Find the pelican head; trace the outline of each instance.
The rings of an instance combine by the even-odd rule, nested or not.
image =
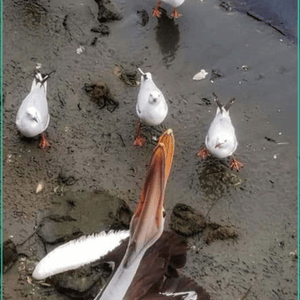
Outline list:
[[[128,256],[127,264],[138,256],[140,252],[143,252],[152,246],[160,237],[164,228],[165,215],[163,206],[165,189],[166,184],[168,179],[173,158],[174,148],[174,138],[172,130],[168,129],[160,138],[157,147],[154,149],[149,169],[144,186],[142,190],[141,197],[135,212],[132,218],[130,226],[130,237],[128,249],[131,253]]]
[[[165,215],[163,206],[166,183],[169,175],[173,157],[174,149],[174,139],[172,130],[167,130],[161,137],[153,153],[148,173],[142,191],[140,199],[135,212],[131,220],[130,227],[130,234],[128,246],[125,254],[120,265],[113,275],[107,286],[100,292],[94,300],[100,300],[123,299],[135,275],[141,261],[146,251],[159,239],[163,232]]]

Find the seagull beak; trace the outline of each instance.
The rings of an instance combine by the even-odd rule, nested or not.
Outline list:
[[[128,248],[132,251],[128,251],[129,254],[125,264],[131,264],[141,251],[145,251],[153,245],[160,237],[164,228],[164,209],[163,207],[165,188],[170,171],[173,158],[174,146],[174,138],[171,129],[162,135],[156,148],[154,149],[149,169],[139,202],[130,224],[130,238]]]
[[[139,67],[138,70],[141,74],[141,75],[145,76],[145,74]]]
[[[147,79],[147,76],[139,67],[138,70],[144,78],[145,79]]]
[[[215,146],[215,148],[219,148],[224,144],[222,143],[217,143]]]

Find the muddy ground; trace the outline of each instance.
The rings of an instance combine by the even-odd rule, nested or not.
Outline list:
[[[4,77],[3,132],[4,159],[3,240],[11,239],[17,246],[19,261],[4,275],[4,299],[69,299],[49,288],[32,285],[22,267],[22,253],[39,261],[46,253],[35,231],[43,218],[50,214],[63,215],[72,210],[81,233],[87,234],[105,229],[114,222],[109,212],[116,212],[115,200],[98,202],[95,192],[108,192],[108,199],[121,198],[133,211],[137,202],[156,138],[167,128],[173,128],[176,144],[174,162],[167,188],[165,202],[168,224],[173,207],[178,203],[187,204],[206,215],[211,222],[223,222],[237,227],[239,236],[235,241],[219,241],[206,245],[201,234],[189,238],[188,261],[183,271],[185,275],[192,277],[217,300],[238,300],[252,287],[246,299],[278,299],[291,300],[297,297],[297,261],[289,254],[297,248],[297,96],[296,45],[277,30],[250,16],[231,9],[217,0],[205,1],[187,0],[178,11],[184,16],[175,22],[164,13],[160,21],[151,17],[154,1],[114,0],[113,5],[123,19],[105,23],[108,27],[102,33],[91,31],[92,27],[99,27],[97,3],[93,0],[37,1],[3,1],[4,35],[4,49],[3,72]],[[142,127],[148,143],[141,149],[133,146],[137,120],[135,105],[139,87],[126,84],[116,76],[116,66],[121,66],[133,73],[137,66],[152,73],[155,81],[168,100],[169,115],[160,127]],[[38,149],[38,139],[25,139],[18,134],[15,122],[18,107],[29,91],[37,63],[42,64],[41,72],[55,71],[48,82],[48,98],[51,118],[47,133],[52,148],[47,152]],[[213,160],[202,162],[195,154],[204,144],[205,134],[217,108],[212,99],[212,91],[224,102],[233,97],[237,99],[231,110],[232,121],[235,127],[239,143],[236,156],[245,166],[239,173],[230,171],[222,162]],[[105,82],[110,90],[111,97],[120,104],[114,111],[91,100],[83,86],[99,81]],[[191,80],[203,68],[210,74],[199,82]],[[36,195],[37,184],[43,182],[43,190]],[[171,14],[171,7],[165,4],[167,14]]]

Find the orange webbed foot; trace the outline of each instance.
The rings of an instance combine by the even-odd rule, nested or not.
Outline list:
[[[46,137],[45,133],[42,133],[41,136],[41,140],[39,144],[39,148],[41,148],[43,150],[48,150],[50,148],[50,144],[46,138]]]
[[[203,159],[204,161],[209,155],[210,157],[210,154],[206,148],[201,149],[197,154],[197,157],[199,157]]]
[[[240,168],[243,168],[243,164],[234,158],[233,157],[231,164],[230,162],[230,167],[233,171],[234,168],[237,172],[238,170],[239,172]]]
[[[158,18],[162,15],[161,14],[160,7],[158,6],[156,6],[152,13],[152,16]]]
[[[182,15],[178,12],[176,8],[174,8],[172,13],[171,16],[171,17],[176,19],[177,18],[181,17]]]

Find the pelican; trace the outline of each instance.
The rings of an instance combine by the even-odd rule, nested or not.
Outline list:
[[[30,92],[22,102],[17,114],[16,120],[16,124],[19,131],[24,136],[29,138],[34,137],[41,134],[41,139],[39,147],[43,149],[47,149],[50,145],[46,138],[45,133],[44,133],[48,126],[50,119],[48,108],[47,97],[46,99],[47,91],[47,84],[46,80],[49,78],[49,74],[43,77],[40,72],[37,72],[33,81]]]
[[[155,8],[152,13],[153,17],[160,17],[161,15],[160,9],[162,2],[162,1],[172,6],[173,6],[173,10],[171,16],[171,17],[176,18],[178,18],[182,15],[177,11],[177,7],[178,7],[183,4],[183,2],[186,0],[158,0]]]
[[[173,279],[165,276],[169,267],[174,269],[181,267],[185,264],[185,258],[187,247],[186,241],[175,233],[166,232],[163,234],[165,215],[163,206],[165,190],[172,163],[174,150],[174,140],[173,133],[170,128],[160,137],[157,145],[153,152],[150,165],[137,207],[131,221],[129,231],[122,231],[111,247],[116,247],[114,251],[109,252],[102,260],[115,261],[118,266],[108,283],[99,293],[94,300],[162,300],[166,299],[195,300],[210,300],[209,295],[191,279],[178,274]],[[103,246],[109,246],[107,242],[97,240],[102,236],[110,238],[113,233],[104,234],[100,233],[97,237],[82,237],[77,240],[69,242],[55,249],[42,259],[36,267],[33,273],[34,279],[41,279],[60,272],[76,268],[81,265],[97,260],[103,255]],[[66,262],[71,253],[76,253],[78,260],[74,257],[73,262]],[[117,258],[121,252],[125,253],[121,261]],[[98,255],[90,257],[89,253],[98,251]],[[127,241],[121,241],[128,236]],[[58,259],[61,263],[56,266]],[[81,256],[86,257],[81,260]]]
[[[217,158],[222,159],[227,157],[232,156],[233,158],[230,164],[230,168],[238,171],[243,165],[233,157],[233,155],[236,149],[238,144],[237,139],[235,133],[235,129],[232,124],[231,119],[229,115],[229,109],[236,99],[232,98],[226,105],[222,105],[217,96],[213,93],[214,98],[218,106],[217,109],[216,114],[210,126],[205,139],[205,143],[206,147],[199,151],[197,155],[198,156],[204,159],[208,156],[211,155]]]
[[[133,145],[140,146],[144,145],[145,140],[141,135],[141,121],[149,125],[154,126],[160,125],[166,117],[168,113],[168,107],[165,99],[163,94],[157,87],[153,81],[152,76],[150,72],[144,73],[139,67],[138,69],[141,74],[141,84],[137,99],[136,110],[138,116],[141,120],[138,125],[137,136]]]

